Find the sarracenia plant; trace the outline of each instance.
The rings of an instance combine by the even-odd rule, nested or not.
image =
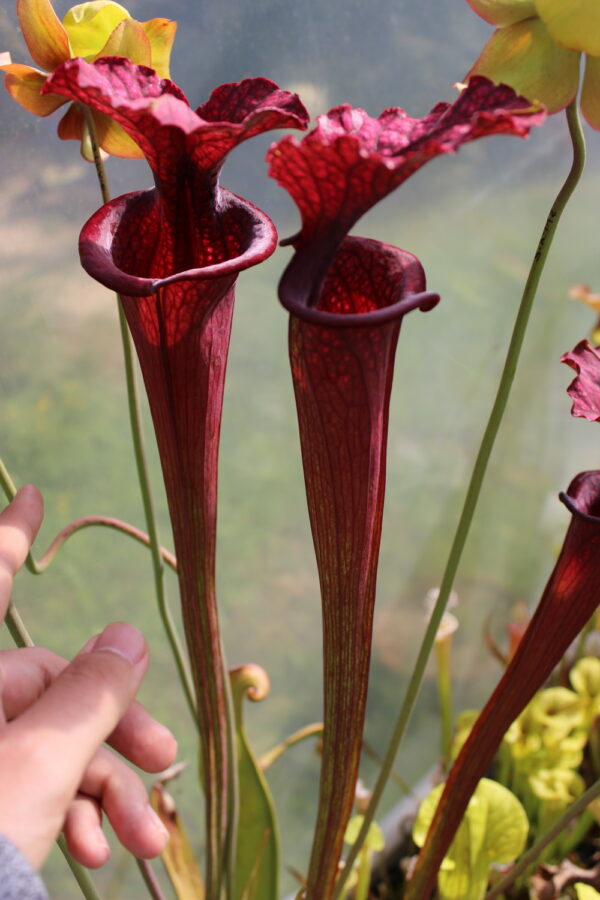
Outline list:
[[[11,95],[33,114],[46,115],[69,102],[58,136],[81,139],[84,157],[98,161],[100,152],[146,157],[156,186],[109,201],[88,220],[80,236],[81,261],[88,274],[118,293],[139,357],[153,420],[169,506],[201,747],[201,778],[206,798],[206,859],[202,878],[195,863],[186,884],[180,859],[191,855],[185,832],[172,816],[173,849],[165,865],[180,880],[178,894],[205,892],[205,900],[277,900],[279,856],[276,821],[261,768],[252,755],[243,727],[241,708],[244,692],[267,690],[258,666],[228,670],[221,640],[215,585],[217,466],[222,403],[236,280],[240,272],[265,260],[276,249],[276,228],[263,212],[219,185],[220,170],[229,152],[245,140],[274,128],[306,128],[308,117],[299,98],[262,77],[221,86],[194,112],[179,88],[166,78],[175,25],[163,19],[137,23],[120,4],[98,0],[78,5],[59,23],[48,0],[18,0],[18,15],[33,58],[44,72],[0,58]],[[478,138],[499,134],[525,136],[546,117],[539,98],[553,111],[569,103],[572,131],[581,52],[588,55],[582,109],[595,128],[598,45],[580,29],[597,21],[587,2],[565,18],[552,0],[471,0],[474,10],[500,27],[453,104],[440,103],[421,119],[395,106],[376,118],[346,104],[332,109],[302,141],[286,136],[268,150],[269,174],[293,196],[302,217],[300,232],[286,241],[295,250],[279,284],[279,298],[290,315],[289,346],[308,506],[320,580],[323,623],[324,705],[323,755],[316,828],[302,895],[309,900],[329,900],[345,890],[338,866],[354,798],[362,748],[384,497],[389,406],[396,347],[404,315],[434,309],[440,296],[427,290],[424,270],[416,256],[385,243],[348,235],[359,218],[427,162]],[[595,609],[600,475],[590,471],[575,478],[563,499],[573,516],[561,556],[536,613],[495,692],[454,765],[429,829],[421,827],[423,849],[405,897],[425,900],[434,888],[439,866],[461,821],[469,822],[469,801],[509,725],[542,683]],[[549,241],[527,283],[505,370],[428,632],[433,642],[453,580],[506,401]],[[427,654],[427,636],[376,789],[351,851],[346,871],[360,852],[418,690]],[[534,35],[531,53],[509,86],[491,81],[500,48],[523,33]],[[569,82],[556,97],[531,71],[548,73],[546,53],[566,66]],[[476,862],[478,896],[487,877],[487,856]],[[258,796],[261,804],[261,825],[252,822],[247,811]],[[153,800],[162,810],[165,791],[158,787]],[[565,361],[579,364],[586,354],[577,350]],[[509,851],[493,845],[500,861]]]
[[[209,896],[219,897],[225,878],[231,879],[235,837],[236,808],[234,731],[228,699],[229,689],[220,638],[215,590],[217,464],[223,390],[237,273],[271,255],[277,235],[269,219],[253,206],[219,187],[218,174],[227,153],[242,141],[273,127],[304,126],[306,115],[298,99],[262,78],[220,88],[194,113],[177,87],[148,70],[119,59],[91,64],[74,59],[57,70],[44,87],[114,118],[143,150],[155,177],[156,189],[122,197],[105,206],[85,225],[80,242],[81,260],[88,272],[120,295],[139,356],[155,426],[172,521],[185,631],[191,660],[202,740],[202,776],[206,797],[208,846],[206,882]]]
[[[306,891],[309,900],[330,896],[334,887],[344,835],[351,812],[360,757],[367,693],[378,556],[383,512],[388,416],[395,350],[403,316],[413,308],[430,309],[437,303],[437,295],[425,292],[425,276],[418,260],[405,252],[375,241],[345,236],[352,226],[365,212],[429,160],[442,153],[455,152],[463,143],[492,133],[526,134],[542,117],[513,92],[477,78],[453,105],[440,104],[424,119],[412,119],[401,109],[388,109],[376,120],[361,110],[342,106],[319,118],[318,127],[300,143],[286,137],[269,150],[270,174],[291,193],[302,214],[302,230],[291,240],[296,252],[280,282],[280,299],[290,313],[290,357],[298,414],[306,489],[322,593],[324,680],[324,741],[318,814]]]

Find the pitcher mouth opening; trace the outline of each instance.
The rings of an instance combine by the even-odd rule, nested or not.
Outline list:
[[[219,191],[220,202],[217,214],[221,231],[225,238],[226,250],[217,255],[221,257],[216,263],[187,268],[161,276],[140,274],[125,269],[120,263],[121,258],[135,254],[136,221],[148,228],[148,217],[155,206],[156,198],[155,189],[124,195],[108,203],[95,213],[83,227],[80,238],[79,249],[82,266],[90,275],[108,288],[124,295],[141,297],[155,294],[164,286],[186,280],[200,280],[234,276],[241,271],[258,263],[272,254],[277,244],[277,233],[274,225],[268,216],[252,204],[223,189]],[[150,248],[145,248],[144,256],[151,256],[158,241],[159,222],[155,222],[156,233],[149,242]],[[121,228],[127,216],[127,235]]]
[[[572,514],[582,519],[596,523],[600,523],[600,470],[592,470],[579,473],[571,482],[566,492],[561,492],[558,497]]]
[[[343,328],[375,327],[399,320],[415,307],[427,312],[439,303],[440,295],[425,290],[425,275],[419,260],[412,254],[399,248],[366,238],[346,237],[339,246],[320,286],[315,284],[311,274],[310,255],[299,250],[284,273],[279,286],[279,297],[282,304],[288,311],[302,320],[322,327]]]

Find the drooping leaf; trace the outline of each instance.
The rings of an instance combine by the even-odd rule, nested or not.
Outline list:
[[[70,50],[68,36],[64,27],[57,17],[50,0],[17,0],[17,14],[20,27],[33,61],[43,69],[51,71],[70,57]]]
[[[530,18],[496,31],[489,40],[467,76],[482,75],[512,87],[522,95],[541,102],[547,107],[549,113],[554,113],[564,108],[576,95],[579,83],[580,53],[556,45],[545,25],[537,18]]]
[[[571,50],[583,52],[595,57],[600,56],[600,7],[596,0],[574,0],[566,5],[563,0],[535,0],[536,11],[556,43]]]
[[[600,57],[587,56],[585,63],[585,70],[581,95],[581,106],[582,112],[587,122],[596,130],[600,130]]]
[[[52,113],[66,102],[62,97],[55,95],[41,95],[40,91],[46,80],[46,75],[29,66],[16,63],[11,63],[10,59],[1,65],[5,75],[5,86],[11,97],[25,109],[33,114],[44,117]]]
[[[33,58],[43,69],[52,72],[71,57],[84,57],[91,61],[99,56],[126,56],[134,63],[152,66],[162,78],[168,76],[170,55],[177,26],[175,22],[164,19],[154,19],[144,23],[135,21],[123,6],[110,0],[93,0],[78,4],[68,11],[62,24],[57,18],[49,0],[18,0],[17,11],[20,26]],[[64,97],[47,87],[48,75],[29,66],[12,65],[8,59],[0,62],[6,74],[5,82],[11,96],[26,109],[35,115],[46,116],[66,102]],[[129,158],[140,158],[143,154],[134,140],[123,132],[120,125],[93,109],[90,115],[102,151]],[[84,118],[82,104],[71,105],[59,123],[58,136],[65,140],[80,140],[82,156],[89,161],[94,162],[88,119]]]
[[[151,805],[158,815],[169,834],[169,840],[160,856],[162,860],[178,900],[205,900],[205,888],[196,858],[178,813],[173,799],[160,781],[154,784],[151,791]]]
[[[536,15],[536,9],[534,0],[466,0],[473,10],[489,23],[498,27],[509,25]]]

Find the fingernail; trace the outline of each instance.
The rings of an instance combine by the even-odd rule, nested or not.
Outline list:
[[[97,845],[105,851],[107,856],[107,858],[110,853],[110,848],[107,840],[101,827],[97,827],[95,836]]]
[[[146,643],[141,633],[135,627],[122,623],[115,623],[108,626],[99,636],[94,644],[92,652],[101,650],[115,653],[128,661],[131,665],[135,665],[141,661],[146,653]]]
[[[169,833],[158,815],[149,803],[146,807],[146,813],[148,820],[151,825],[161,837],[165,845],[169,839]]]

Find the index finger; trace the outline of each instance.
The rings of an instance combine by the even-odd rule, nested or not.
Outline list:
[[[43,517],[43,502],[40,492],[32,485],[26,485],[19,490],[12,501],[0,515],[0,615],[3,619],[9,602],[13,578],[23,564],[38,531]]]

